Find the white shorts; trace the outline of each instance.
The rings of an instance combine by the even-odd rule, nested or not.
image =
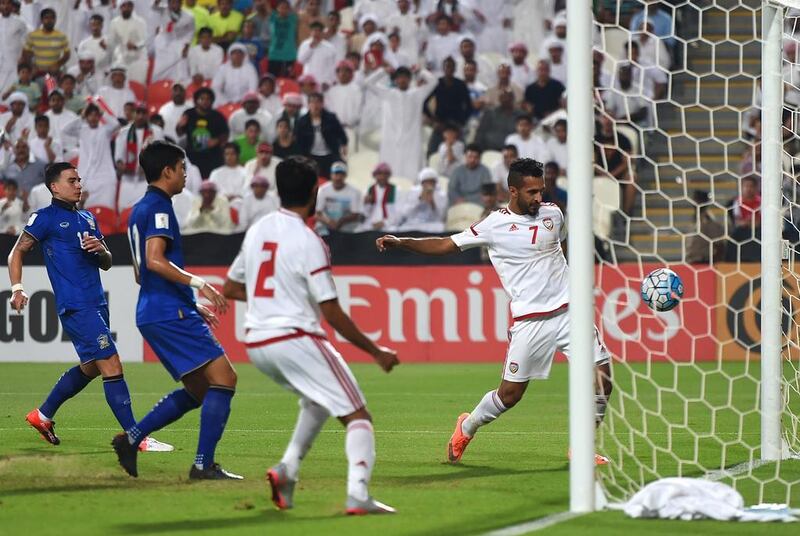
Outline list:
[[[569,313],[565,311],[559,314],[542,318],[519,321],[515,322],[509,331],[509,345],[503,371],[503,379],[512,382],[523,382],[533,379],[548,379],[555,352],[560,351],[569,357]],[[598,331],[595,327],[594,348],[594,360],[596,365],[610,361],[610,355],[600,340]]]
[[[328,410],[331,415],[339,417],[348,415],[364,407],[366,403],[363,395],[350,369],[337,350],[325,338],[307,334],[299,334],[246,349],[251,362],[280,385],[289,390],[309,399]]]

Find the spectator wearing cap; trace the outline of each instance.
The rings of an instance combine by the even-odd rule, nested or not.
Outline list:
[[[70,67],[66,72],[74,77],[76,84],[76,92],[86,97],[95,95],[103,84],[102,77],[97,74],[96,60],[94,55],[88,52],[78,52],[78,60],[77,64]]]
[[[244,168],[239,162],[240,151],[239,146],[235,143],[229,142],[224,145],[224,165],[217,168],[212,171],[208,180],[216,184],[219,195],[225,196],[234,208],[239,208],[241,203],[242,196],[246,193],[247,183],[247,178]]]
[[[90,16],[89,21],[89,25],[90,35],[80,42],[77,49],[78,60],[86,60],[90,58],[94,60],[94,67],[103,73],[109,66],[111,61],[111,51],[108,46],[103,30],[104,20],[102,15],[95,13]]]
[[[0,3],[0,28],[2,28],[4,39],[3,45],[0,49],[0,92],[4,92],[12,84],[17,72],[17,67],[28,32],[28,27],[21,17],[14,13],[13,5],[10,1]]]
[[[213,170],[223,164],[223,155],[222,146],[227,142],[229,135],[229,128],[224,116],[213,108],[215,96],[213,90],[206,88],[199,88],[194,95],[194,106],[185,111],[176,125],[176,133],[180,136],[186,135],[185,145],[188,158],[199,168],[202,177],[207,178]]]
[[[363,204],[363,221],[359,229],[361,231],[376,231],[380,230],[387,231],[392,230],[396,221],[398,205],[398,192],[396,186],[389,181],[393,171],[388,164],[381,162],[373,169],[373,177],[375,181],[368,189]]]
[[[127,83],[127,75],[125,66],[117,64],[112,67],[109,75],[110,85],[105,85],[100,88],[97,93],[98,97],[102,99],[107,106],[110,113],[119,118],[124,118],[124,105],[127,103],[135,103],[137,99]]]
[[[17,81],[8,88],[2,95],[3,100],[7,99],[11,93],[18,91],[25,94],[28,100],[28,106],[30,111],[35,113],[41,99],[42,92],[40,86],[32,81],[32,69],[29,63],[20,63],[17,67]]]
[[[401,52],[408,56],[413,64],[417,64],[419,60],[421,47],[422,35],[421,18],[411,10],[412,4],[411,0],[399,0],[396,2],[398,11],[386,19],[386,29],[391,33],[399,33],[400,37],[400,48]]]
[[[380,160],[387,163],[400,177],[415,177],[422,166],[423,153],[422,140],[422,115],[420,111],[429,95],[436,89],[436,77],[425,69],[419,75],[424,84],[411,87],[412,73],[408,68],[399,67],[392,75],[394,87],[387,87],[384,83],[385,73],[382,69],[368,77],[366,83],[368,90],[381,100],[383,107],[380,149]]]
[[[176,126],[180,118],[185,111],[192,107],[192,103],[186,99],[186,89],[182,83],[177,82],[173,84],[170,101],[164,104],[159,108],[158,113],[164,119],[164,133],[167,138],[171,138],[176,144],[180,139],[176,131]]]
[[[324,27],[323,23],[315,20],[310,24],[310,37],[301,42],[298,52],[297,61],[303,65],[303,74],[312,75],[322,86],[322,92],[332,85],[335,79],[335,70],[337,58],[337,52],[333,45],[326,41],[323,36]]]
[[[240,150],[239,159],[239,163],[243,165],[256,157],[257,149],[261,135],[261,127],[258,121],[251,119],[246,121],[245,126],[244,133],[234,137],[234,141],[238,146]]]
[[[276,117],[281,111],[283,104],[280,97],[276,91],[275,77],[271,74],[267,72],[259,81],[258,91],[260,103],[260,109],[272,117]]]
[[[484,96],[487,108],[496,107],[500,105],[500,97],[503,92],[510,91],[513,96],[514,107],[518,108],[523,104],[525,93],[525,89],[512,82],[511,77],[511,65],[507,62],[503,62],[497,68],[497,83],[489,88]]]
[[[109,26],[108,45],[112,51],[114,63],[126,66],[129,79],[144,84],[147,76],[148,62],[146,39],[149,34],[146,21],[134,12],[134,2],[130,0],[123,0],[119,5],[120,14],[112,20]]]
[[[270,190],[270,184],[264,176],[256,175],[250,179],[249,186],[249,190],[242,199],[237,230],[244,231],[262,217],[270,213],[277,211],[280,206],[280,201],[276,194]]]
[[[216,93],[218,100],[217,105],[240,102],[247,93],[256,91],[258,84],[258,75],[251,62],[246,61],[247,53],[246,47],[240,43],[234,43],[228,49],[228,60],[218,69],[213,78],[211,87]]]
[[[314,93],[309,97],[308,113],[297,120],[295,127],[295,136],[300,154],[314,159],[317,163],[320,176],[328,178],[332,164],[339,159],[346,157],[347,151],[348,137],[336,115],[324,109],[324,96],[320,93]]]
[[[298,20],[297,39],[299,43],[302,43],[312,36],[313,32],[312,24],[319,23],[324,26],[325,21],[323,12],[321,10],[321,0],[306,0],[304,7],[298,11]]]
[[[151,8],[156,28],[156,34],[153,40],[153,69],[151,77],[151,81],[166,80],[185,80],[188,73],[187,58],[189,49],[195,33],[194,17],[189,11],[182,8],[181,0],[167,0],[166,5],[155,3]]]
[[[337,65],[336,70],[337,82],[325,92],[325,103],[328,110],[335,114],[344,127],[353,129],[358,126],[362,113],[363,91],[359,84],[355,83],[353,77],[354,67],[348,60],[342,60]]]
[[[269,59],[269,72],[277,77],[289,76],[297,56],[297,41],[298,19],[297,14],[293,12],[289,0],[279,0],[275,9],[270,16],[270,34],[271,38],[268,55]]]
[[[256,36],[256,26],[253,20],[246,18],[242,25],[242,30],[241,35],[234,42],[242,44],[247,48],[247,55],[250,61],[259,73],[260,71],[260,63],[266,56],[267,50],[260,39]]]
[[[460,37],[459,54],[454,58],[456,61],[456,75],[458,78],[465,79],[464,70],[467,63],[471,61],[475,62],[477,71],[476,77],[478,81],[488,88],[494,86],[497,81],[496,73],[493,64],[484,57],[477,54],[476,41],[475,37],[467,34]]]
[[[446,214],[448,207],[447,193],[440,188],[438,173],[433,169],[428,167],[421,170],[417,178],[417,183],[406,195],[398,211],[397,224],[397,231],[415,231],[433,233],[444,233]]]
[[[48,74],[58,74],[71,57],[69,41],[66,35],[55,28],[56,22],[56,12],[50,8],[43,8],[40,13],[40,27],[28,34],[22,49],[21,61],[25,63],[30,63],[33,67],[35,78]]]
[[[254,29],[254,38],[260,41],[262,49],[266,52],[268,49],[270,41],[270,21],[271,9],[269,0],[253,0],[253,11],[247,16],[246,20],[252,21]]]
[[[189,75],[194,80],[211,80],[224,61],[224,49],[212,41],[212,30],[206,27],[200,29],[198,33],[198,43],[190,48],[187,57]]]
[[[63,160],[63,148],[59,139],[51,135],[49,118],[45,115],[37,115],[34,120],[34,129],[29,135],[27,139],[31,153],[36,159],[48,164],[58,161]]]
[[[346,183],[347,173],[346,163],[338,161],[333,163],[330,169],[330,181],[320,187],[317,195],[316,210],[317,231],[322,235],[326,235],[333,231],[352,233],[356,231],[362,218],[362,193],[356,188]]]
[[[341,21],[341,17],[338,11],[332,10],[327,15],[325,23],[324,39],[333,46],[336,53],[336,61],[339,62],[345,59],[348,45],[347,41],[348,37],[340,30]]]
[[[281,116],[276,123],[276,136],[273,145],[273,151],[276,156],[282,159],[291,156],[299,154],[294,134],[291,128],[289,119]]]
[[[482,150],[475,144],[468,144],[466,150],[464,163],[456,168],[451,175],[448,187],[448,198],[451,206],[461,203],[469,203],[480,204],[481,185],[493,183],[490,170],[480,162]]]
[[[436,19],[436,33],[429,38],[426,50],[426,62],[429,68],[436,74],[442,74],[443,63],[447,57],[455,58],[459,55],[460,39],[460,35],[452,31],[452,18],[440,13]]]
[[[9,109],[0,115],[0,128],[4,129],[5,133],[4,138],[12,143],[16,142],[21,137],[27,137],[27,133],[33,129],[33,122],[34,116],[29,112],[28,99],[24,93],[17,91],[13,91],[5,101]]]
[[[442,135],[445,124],[450,123],[456,125],[463,130],[473,111],[470,93],[464,81],[455,77],[455,61],[451,56],[444,60],[443,70],[444,75],[440,78],[436,87],[425,103],[423,110],[425,116],[433,122],[433,132],[429,140],[427,155],[436,152],[442,140]],[[431,102],[434,98],[436,103],[435,110],[431,110]]]
[[[261,142],[257,147],[256,157],[247,162],[244,166],[245,173],[248,180],[256,176],[262,177],[268,181],[271,190],[276,191],[275,173],[277,166],[281,161],[281,159],[273,155],[273,149],[272,145],[266,142]]]
[[[528,50],[527,46],[521,42],[516,42],[510,45],[509,50],[511,57],[510,68],[511,66],[511,81],[520,87],[525,88],[535,80],[535,76],[534,71],[527,62]]]
[[[550,77],[550,64],[545,60],[540,60],[537,65],[537,80],[525,88],[525,99],[524,106],[525,110],[538,120],[542,119],[560,107],[561,99],[565,89],[564,85]]]
[[[229,45],[235,40],[240,31],[244,17],[240,12],[233,9],[233,0],[217,0],[217,9],[210,16],[208,20],[208,26],[212,29],[214,42],[219,45],[224,49],[228,49]]]
[[[50,130],[56,138],[60,139],[64,153],[63,157],[66,161],[74,158],[78,154],[77,150],[78,140],[76,136],[72,136],[66,133],[65,129],[70,123],[79,122],[80,116],[73,111],[65,108],[65,98],[62,89],[58,88],[49,94],[48,98],[49,110],[44,114],[48,117],[50,124]],[[0,127],[2,123],[0,119]]]
[[[229,127],[231,131],[231,137],[235,139],[245,133],[247,123],[252,120],[256,121],[259,125],[259,141],[266,141],[275,135],[270,131],[273,125],[273,118],[268,112],[264,111],[260,108],[260,104],[259,93],[252,91],[245,94],[242,100],[242,107],[231,115],[228,120]]]
[[[1,176],[4,181],[13,180],[18,184],[20,197],[24,200],[27,199],[28,195],[33,188],[44,181],[44,172],[47,166],[46,162],[35,158],[31,158],[30,147],[25,139],[20,139],[11,145],[6,139],[3,144],[5,148],[2,165],[2,174]]]
[[[114,148],[115,163],[120,181],[118,204],[118,209],[121,211],[135,204],[146,192],[147,184],[138,159],[139,154],[148,143],[157,140],[164,140],[164,131],[159,127],[150,123],[148,119],[147,105],[141,101],[136,103],[134,120],[120,130],[116,137]]]
[[[230,205],[224,195],[218,195],[218,190],[216,184],[210,181],[204,181],[200,188],[200,195],[195,200],[187,218],[185,226],[181,230],[184,235],[203,233],[228,234],[233,231],[233,222],[231,218]]]

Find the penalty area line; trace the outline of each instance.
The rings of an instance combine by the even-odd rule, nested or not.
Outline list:
[[[710,481],[718,481],[729,477],[733,477],[753,470],[771,463],[775,463],[774,461],[770,461],[759,459],[754,461],[741,463],[730,468],[711,471],[706,474],[704,478]]]
[[[484,536],[516,536],[538,531],[575,518],[586,514],[580,513],[566,511],[550,515],[531,521],[509,526],[504,528],[498,529],[485,533]]]

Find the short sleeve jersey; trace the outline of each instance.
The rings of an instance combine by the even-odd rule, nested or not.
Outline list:
[[[103,236],[93,215],[89,212],[75,209],[74,205],[54,199],[52,204],[30,215],[23,231],[38,241],[42,249],[45,265],[53,290],[59,315],[67,311],[103,306],[107,304],[99,273],[99,255],[85,251],[81,246],[82,236],[86,233],[102,240]]]
[[[134,262],[138,268],[140,288],[136,314],[136,321],[138,325],[174,320],[198,314],[193,291],[190,286],[171,282],[154,273],[147,268],[146,257],[146,241],[152,238],[161,237],[167,240],[165,258],[181,269],[184,265],[180,231],[170,198],[166,193],[156,187],[149,187],[146,193],[134,207],[129,218],[128,235]]]
[[[491,261],[511,302],[511,311],[515,321],[546,315],[567,307],[568,301],[568,267],[560,244],[566,237],[566,228],[564,215],[556,205],[551,203],[542,203],[536,216],[515,214],[506,208],[498,209],[462,232],[450,237],[461,250],[480,246],[487,247]]]
[[[252,343],[300,330],[324,336],[320,321],[319,303],[337,298],[327,246],[318,235],[308,228],[300,216],[283,208],[262,218],[247,230],[241,249],[228,272],[228,278],[246,285],[248,307],[246,316],[247,342]]]

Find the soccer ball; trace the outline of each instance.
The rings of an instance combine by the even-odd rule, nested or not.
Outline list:
[[[660,268],[653,271],[644,278],[641,285],[641,296],[645,303],[652,309],[656,311],[663,312],[670,310],[677,306],[684,293],[684,286],[680,277],[673,271],[666,268]]]

